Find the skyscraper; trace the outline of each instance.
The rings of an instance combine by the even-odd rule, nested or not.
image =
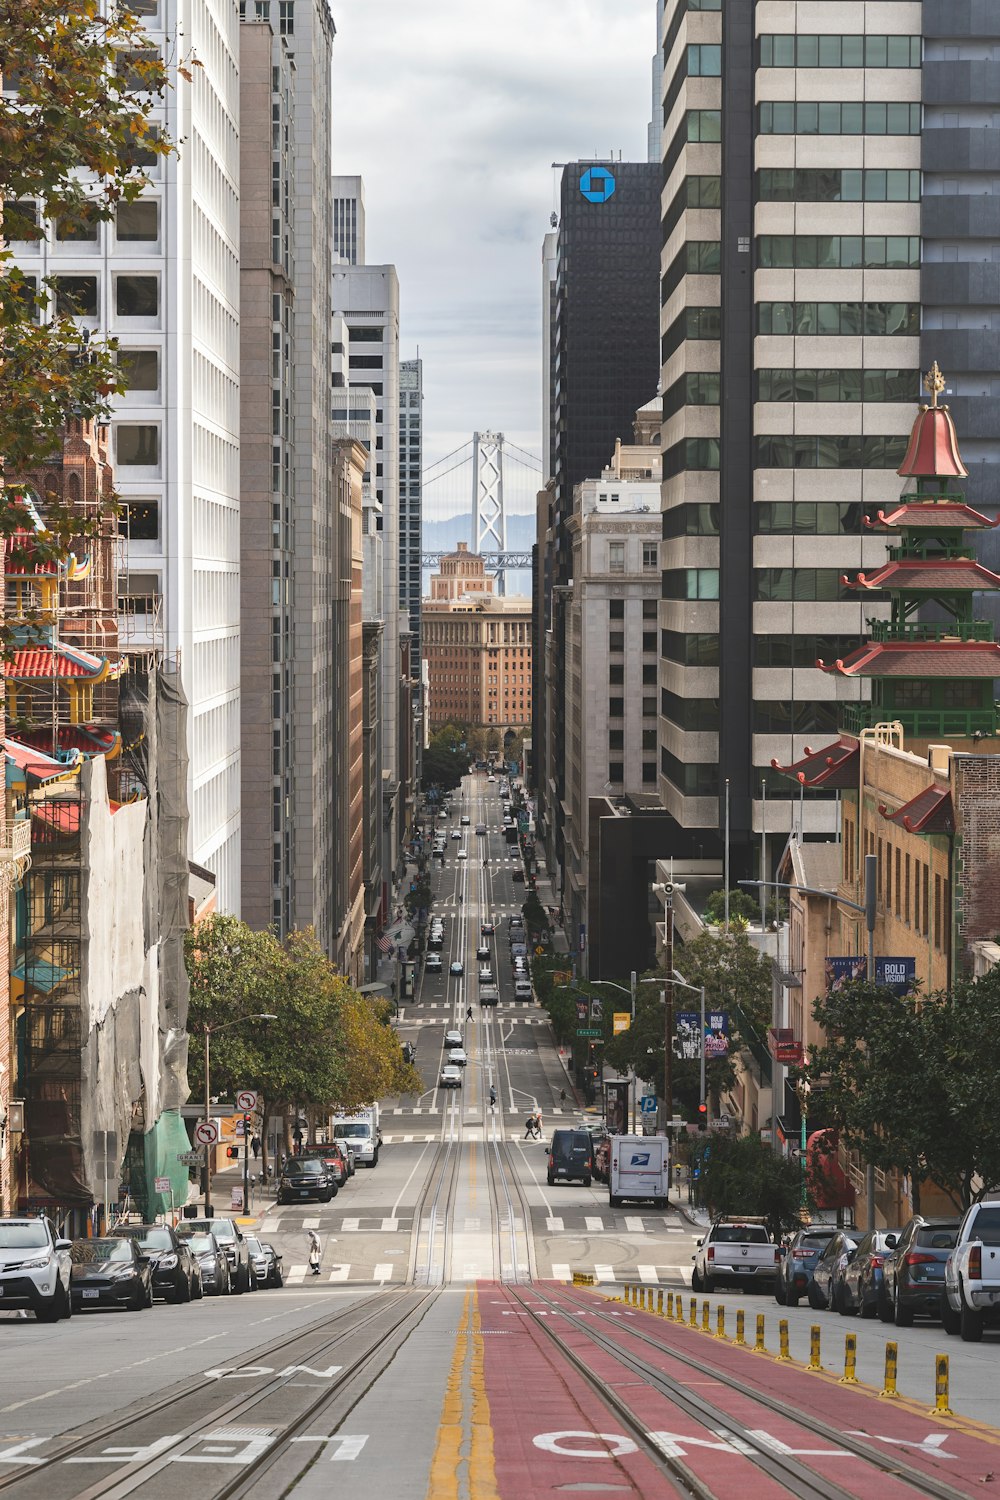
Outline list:
[[[333,222],[333,254],[335,262],[350,265],[365,265],[365,198],[363,177],[357,175],[349,176],[334,175],[331,185]]]
[[[418,358],[400,362],[399,456],[399,593],[404,628],[407,624],[413,639],[413,660],[419,661],[421,650],[421,581],[422,457],[422,429],[423,377],[422,360]]]

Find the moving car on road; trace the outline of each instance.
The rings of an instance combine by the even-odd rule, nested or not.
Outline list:
[[[74,1241],[70,1250],[71,1269],[70,1288],[73,1311],[89,1308],[111,1307],[130,1310],[143,1310],[153,1306],[152,1275],[149,1260],[141,1255],[134,1239],[122,1236],[106,1236]]]
[[[894,1252],[883,1268],[885,1297],[878,1313],[883,1322],[893,1321],[897,1327],[910,1327],[917,1313],[937,1319],[942,1318],[942,1297],[945,1287],[945,1265],[956,1243],[960,1222],[957,1218],[928,1218],[914,1214],[903,1228]]]
[[[456,857],[459,860],[467,860],[468,856],[468,851],[463,847],[458,850]]]
[[[462,1076],[461,1069],[453,1065],[449,1064],[444,1066],[441,1070],[439,1082],[441,1088],[462,1088]]]
[[[802,1296],[807,1295],[815,1266],[826,1247],[837,1231],[835,1225],[817,1224],[804,1227],[793,1236],[780,1263],[774,1294],[778,1305],[796,1307]]]
[[[448,1055],[448,1064],[459,1067],[466,1067],[468,1061],[467,1054],[463,1048],[452,1048]]]
[[[491,962],[492,956],[491,947],[487,944],[480,944],[477,948],[477,961],[487,963]]]
[[[449,971],[450,975],[458,977],[464,976],[464,963],[460,960],[455,960],[451,962]]]
[[[199,1233],[189,1237],[188,1244],[190,1250],[200,1267],[203,1290],[206,1295],[228,1295],[232,1290],[232,1281],[229,1265],[229,1261],[224,1248],[211,1233]]]
[[[464,1039],[461,1032],[457,1029],[451,1028],[446,1031],[444,1039],[444,1047],[447,1049],[455,1047],[464,1047]]]
[[[70,1284],[71,1264],[70,1260],[71,1240],[57,1238],[53,1225],[46,1216],[34,1218],[0,1218],[0,1303],[4,1308],[31,1309],[40,1322],[53,1322],[72,1315]]]
[[[154,1296],[162,1296],[169,1302],[184,1302],[201,1299],[203,1292],[200,1270],[183,1235],[189,1226],[197,1222],[217,1224],[225,1221],[192,1221],[188,1220],[177,1233],[168,1225],[156,1224],[146,1225],[122,1224],[115,1229],[118,1235],[134,1239],[138,1252],[149,1260]]]
[[[495,923],[491,920],[482,921],[480,930],[482,936],[490,936],[495,934],[496,928]]]

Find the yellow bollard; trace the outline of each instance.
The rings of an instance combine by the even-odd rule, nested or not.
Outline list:
[[[716,1315],[716,1329],[715,1338],[725,1340],[727,1336],[725,1330],[725,1309],[723,1305],[718,1305]]]
[[[821,1330],[819,1325],[811,1325],[810,1332],[810,1355],[808,1369],[813,1372],[822,1372],[821,1355]]]
[[[779,1354],[776,1358],[776,1362],[791,1362],[789,1350],[789,1326],[787,1318],[779,1320]]]
[[[691,1297],[689,1307],[689,1325],[692,1329],[697,1327],[697,1303],[696,1298]]]
[[[710,1307],[708,1301],[703,1301],[702,1308],[701,1329],[705,1332],[710,1332]]]
[[[629,1305],[630,1302],[630,1288],[628,1284],[625,1284],[624,1289],[624,1302]]]
[[[896,1342],[890,1341],[886,1343],[885,1352],[884,1383],[880,1396],[886,1399],[898,1399],[897,1382],[898,1350]]]
[[[855,1384],[859,1383],[856,1374],[856,1363],[857,1335],[848,1333],[845,1337],[845,1360],[844,1373],[839,1383]]]
[[[674,1296],[673,1292],[668,1292],[667,1297],[667,1317],[671,1319],[674,1317]]]
[[[737,1346],[746,1346],[745,1331],[745,1314],[742,1308],[737,1311],[737,1320],[736,1325],[737,1329],[735,1342]]]
[[[754,1348],[755,1352],[766,1352],[765,1337],[765,1314],[757,1314],[756,1319],[756,1327]]]
[[[664,1295],[662,1290],[659,1290],[656,1295],[656,1311],[658,1316],[663,1316],[664,1308]]]
[[[940,1354],[935,1356],[935,1405],[929,1415],[934,1416],[944,1415],[949,1416],[953,1415],[949,1403],[949,1356]]]

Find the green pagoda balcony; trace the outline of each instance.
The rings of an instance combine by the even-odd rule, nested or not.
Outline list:
[[[999,704],[977,708],[925,707],[916,708],[892,707],[861,701],[840,704],[840,724],[845,733],[858,735],[862,729],[872,728],[878,723],[899,721],[908,737],[926,739],[996,737],[1000,728]]]
[[[977,641],[992,641],[994,637],[994,627],[990,621],[966,621],[910,622],[898,624],[888,620],[871,619],[866,622],[871,640],[879,642],[900,641],[939,642],[946,640]]]

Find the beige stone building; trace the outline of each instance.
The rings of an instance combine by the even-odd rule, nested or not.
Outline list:
[[[531,601],[524,597],[495,595],[493,579],[486,576],[482,559],[461,542],[456,552],[441,558],[440,572],[431,579],[431,594],[423,601],[424,653],[429,675],[429,722],[432,730],[450,722],[503,730],[524,728],[531,722],[532,647]]]
[[[366,448],[350,438],[333,442],[332,490],[337,504],[337,552],[340,562],[334,609],[335,701],[335,738],[339,747],[339,772],[334,790],[336,808],[333,882],[335,921],[332,956],[342,972],[357,983],[365,978],[365,828],[364,635],[362,597],[363,544],[362,527],[362,487],[369,456]]]

